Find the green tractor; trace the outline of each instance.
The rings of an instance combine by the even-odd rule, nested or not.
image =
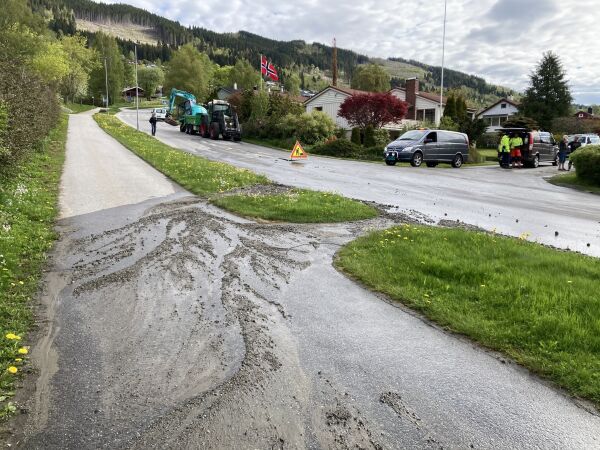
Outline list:
[[[215,140],[222,136],[223,139],[228,140],[240,141],[242,137],[241,128],[237,114],[228,102],[220,100],[211,100],[206,106],[208,115],[203,118],[204,121],[201,125],[201,134],[205,137],[209,137]]]

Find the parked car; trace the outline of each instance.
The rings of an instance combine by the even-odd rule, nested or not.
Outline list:
[[[558,152],[558,146],[552,134],[548,132],[536,130],[530,130],[523,128],[502,128],[498,130],[501,134],[518,135],[523,139],[523,146],[521,150],[523,166],[537,168],[541,162],[545,162],[556,163]],[[501,165],[500,154],[499,156],[499,162]]]
[[[441,163],[448,163],[457,168],[461,167],[468,157],[469,147],[469,141],[466,134],[452,131],[423,129],[424,130],[412,130],[405,133],[397,139],[386,146],[384,152],[385,161],[387,165],[394,165],[398,162],[409,162],[414,167],[419,167],[424,162],[429,167],[434,167]]]
[[[600,145],[600,138],[598,135],[594,134],[577,134],[578,139],[581,144],[582,148],[583,147],[587,145]],[[570,141],[568,142],[570,142],[574,139],[570,139]]]
[[[156,108],[152,109],[152,112],[156,114],[156,116],[157,120],[162,121],[163,121],[166,119],[167,115],[167,109],[165,108]]]

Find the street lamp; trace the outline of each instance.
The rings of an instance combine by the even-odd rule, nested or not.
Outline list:
[[[135,81],[136,87],[135,85],[136,91],[136,128],[138,132],[139,130],[139,93],[138,74],[137,65],[138,67],[137,48],[137,44],[138,43],[134,44],[135,52]]]
[[[444,80],[444,75],[445,53],[445,41],[446,29],[447,7],[447,0],[444,0],[444,15],[443,30],[442,51],[442,55],[441,78],[440,101],[440,117],[443,113],[443,102]]]

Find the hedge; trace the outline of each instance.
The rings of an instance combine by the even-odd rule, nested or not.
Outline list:
[[[588,182],[590,182],[600,186],[600,145],[595,145],[593,146],[587,146],[579,149],[570,155],[570,159],[575,167],[577,177]]]

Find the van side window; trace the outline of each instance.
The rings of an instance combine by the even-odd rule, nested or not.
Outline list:
[[[438,137],[438,142],[452,142],[453,140],[453,136],[451,133],[447,133],[442,131],[438,132],[437,131]]]
[[[437,134],[436,132],[432,132],[427,135],[426,139],[430,139],[432,143],[433,142],[438,142],[437,138]]]

